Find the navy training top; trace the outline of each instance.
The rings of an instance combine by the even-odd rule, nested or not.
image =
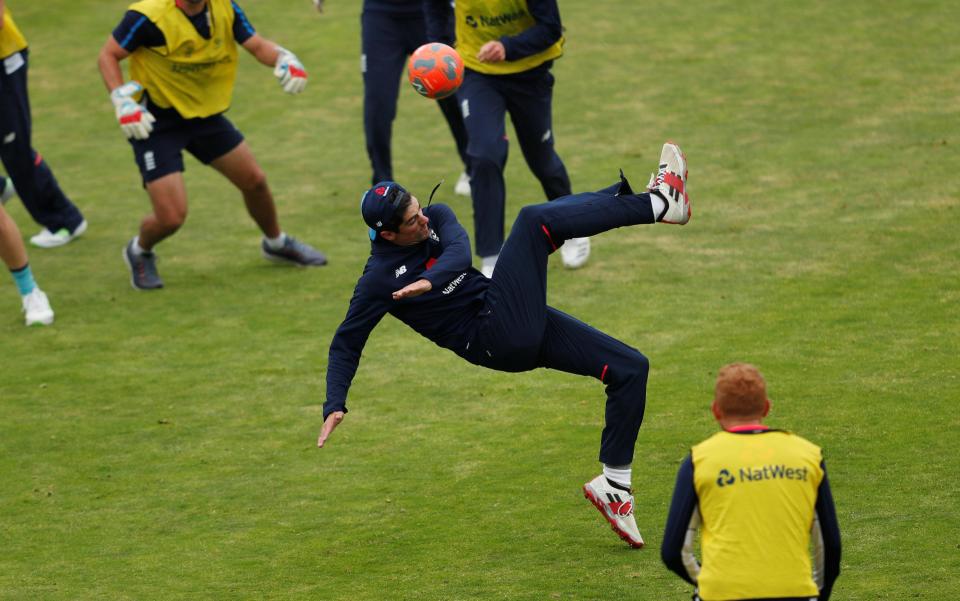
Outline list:
[[[323,411],[324,420],[333,411],[346,411],[347,392],[358,367],[362,350],[370,334],[384,316],[389,313],[429,340],[464,357],[476,326],[476,317],[483,309],[490,280],[473,268],[469,237],[451,209],[447,205],[439,204],[422,209],[429,220],[430,237],[423,242],[409,246],[400,246],[378,237],[371,243],[371,254],[358,281],[345,318],[337,330],[330,345],[326,382],[326,398]],[[420,279],[428,279],[433,289],[422,295],[397,301],[393,300],[392,293]]]

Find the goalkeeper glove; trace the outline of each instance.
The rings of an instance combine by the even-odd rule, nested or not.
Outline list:
[[[292,52],[278,46],[279,53],[274,70],[274,76],[278,78],[280,84],[284,91],[289,94],[297,94],[301,92],[305,89],[307,82],[307,74],[303,65]]]
[[[317,11],[322,13],[323,11],[324,4],[324,0],[313,0],[313,3]]]
[[[155,119],[153,115],[133,99],[133,95],[143,90],[142,85],[135,81],[130,81],[118,87],[111,92],[110,97],[115,107],[116,116],[123,132],[128,139],[133,138],[142,140],[148,138],[152,130]]]

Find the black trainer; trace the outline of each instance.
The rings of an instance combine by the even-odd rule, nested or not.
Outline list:
[[[275,262],[290,263],[302,266],[322,266],[327,264],[327,257],[321,252],[307,244],[299,241],[291,236],[287,235],[283,246],[279,249],[273,250],[264,239],[261,246],[263,256],[267,259]]]
[[[131,271],[131,285],[136,289],[143,290],[158,289],[163,287],[163,282],[159,276],[156,267],[156,255],[152,252],[139,255],[135,254],[132,249],[134,239],[131,239],[125,247],[123,255],[125,261]]]

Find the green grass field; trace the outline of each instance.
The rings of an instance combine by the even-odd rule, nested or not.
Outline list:
[[[796,431],[824,446],[844,539],[843,569],[834,600],[952,599],[960,587],[958,360],[960,353],[960,177],[960,5],[950,0],[881,0],[651,3],[626,0],[562,1],[567,53],[555,66],[554,131],[576,190],[612,184],[620,167],[642,186],[666,138],[678,140],[689,158],[694,217],[687,227],[636,227],[599,236],[587,268],[568,273],[552,258],[549,301],[642,350],[652,362],[646,418],[636,448],[637,519],[648,549],[631,552],[608,528],[578,488],[596,473],[604,391],[596,381],[550,371],[511,375],[475,368],[387,318],[371,338],[351,393],[348,416],[324,450],[317,450],[327,350],[369,250],[357,203],[369,177],[362,130],[358,1],[330,3],[321,16],[305,1],[247,0],[241,4],[260,33],[296,51],[310,71],[310,86],[301,97],[286,97],[268,70],[244,55],[230,117],[245,134],[271,181],[285,229],[329,253],[331,265],[314,271],[277,267],[260,259],[258,233],[236,192],[215,172],[187,159],[191,214],[184,229],[157,249],[166,289],[153,294],[131,290],[120,252],[149,206],[96,68],[96,53],[127,5],[116,0],[7,1],[30,44],[34,141],[91,224],[87,235],[63,249],[30,251],[35,273],[57,311],[57,323],[46,329],[25,329],[12,281],[0,292],[0,599],[614,600],[688,600],[689,588],[660,565],[659,546],[676,469],[690,446],[716,430],[708,409],[716,368],[735,360],[753,361],[766,374],[775,406],[769,423]],[[451,194],[460,167],[440,113],[404,83],[394,140],[395,176],[422,197],[441,176],[448,182],[440,193],[472,231],[469,201]],[[514,143],[507,171],[509,214],[543,196]],[[27,238],[37,230],[17,200],[7,206]]]

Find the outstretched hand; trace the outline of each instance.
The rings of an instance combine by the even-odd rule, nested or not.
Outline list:
[[[326,441],[332,433],[334,429],[338,426],[343,419],[345,414],[343,411],[335,411],[328,416],[324,422],[317,443],[318,448],[323,448]]]
[[[420,279],[392,293],[392,298],[395,300],[400,300],[404,298],[410,298],[415,297],[430,291],[432,289],[432,285],[430,281],[426,279]]]
[[[495,63],[504,61],[506,58],[505,46],[498,39],[485,43],[477,54],[477,59],[484,63]]]

